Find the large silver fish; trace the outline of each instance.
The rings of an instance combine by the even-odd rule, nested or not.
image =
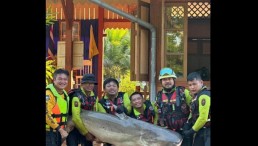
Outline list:
[[[104,142],[112,144],[115,146],[180,146],[182,141],[182,136],[178,133],[143,121],[135,119],[129,117],[124,114],[117,114],[116,116],[109,114],[91,111],[83,110],[81,114],[82,119],[89,132],[96,136],[100,140]]]

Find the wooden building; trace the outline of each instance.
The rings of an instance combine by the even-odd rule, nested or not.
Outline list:
[[[102,70],[103,64],[103,37],[105,37],[104,30],[107,28],[127,28],[131,30],[131,80],[136,81],[147,81],[149,88],[154,82],[156,91],[162,88],[158,79],[159,72],[162,67],[171,67],[176,73],[178,77],[175,85],[182,85],[186,86],[186,80],[187,74],[193,71],[201,71],[204,80],[204,84],[210,87],[210,19],[211,7],[210,0],[97,0],[107,5],[96,4],[90,0],[46,0],[46,7],[51,6],[51,9],[55,14],[59,24],[60,41],[65,41],[65,68],[71,71],[79,68],[73,68],[72,59],[73,41],[80,41],[82,20],[92,20],[97,21],[97,28],[93,28],[97,34],[96,40],[99,53],[90,60],[84,59],[85,66],[88,70],[85,72],[85,68],[79,70],[83,71],[81,75],[76,75],[79,80],[83,73],[91,72],[97,75],[98,85],[98,91],[102,91],[102,86],[103,74]],[[147,27],[136,21],[134,21],[140,19],[156,29],[154,33]],[[74,88],[70,79],[71,86],[68,88]],[[120,13],[126,13],[131,16],[127,16]],[[75,80],[75,85],[80,83]],[[113,10],[119,10],[120,14]],[[91,68],[95,66],[95,71]],[[110,5],[112,8],[106,8]],[[94,57],[97,61],[94,62]]]

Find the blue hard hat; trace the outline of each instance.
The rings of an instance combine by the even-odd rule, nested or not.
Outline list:
[[[163,68],[160,70],[159,79],[160,80],[164,78],[170,78],[171,77],[176,79],[177,77],[174,71],[170,68],[166,68],[168,67],[164,68]]]

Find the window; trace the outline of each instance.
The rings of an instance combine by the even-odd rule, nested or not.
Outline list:
[[[210,80],[209,76],[210,70],[210,2],[193,2],[181,3],[177,2],[169,3],[165,3],[164,16],[164,66],[172,68],[176,73],[179,80],[185,81],[187,76],[190,72],[197,71],[202,73],[200,74],[206,74],[205,77],[203,75],[203,80],[208,81]]]
[[[174,70],[176,74],[179,79],[186,79],[187,73],[186,67],[187,65],[187,50],[186,45],[187,47],[186,40],[187,36],[186,32],[187,24],[187,8],[186,10],[187,5],[185,4],[177,3],[173,3],[173,5],[166,5],[165,8],[165,15],[164,20],[165,18],[164,29],[164,35],[165,33],[164,39],[164,43],[165,63],[165,67],[170,67]]]
[[[80,25],[79,21],[75,21],[73,22],[72,33],[72,40],[75,41],[79,41],[80,39]],[[66,23],[65,21],[61,21],[61,33],[60,40],[63,41],[65,40],[66,36]]]

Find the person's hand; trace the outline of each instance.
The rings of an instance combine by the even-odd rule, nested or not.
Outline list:
[[[125,110],[123,106],[117,106],[116,112],[119,114],[123,113]]]
[[[73,122],[71,121],[73,120],[69,120],[68,119],[67,124],[65,128],[66,132],[67,130],[67,133],[71,132],[74,128],[75,127]]]
[[[60,132],[62,139],[65,139],[68,135],[67,131],[66,131],[62,128],[61,127],[58,131]]]
[[[185,131],[191,129],[191,124],[187,122],[188,123],[185,123],[182,129],[184,130],[182,131]]]
[[[93,141],[95,138],[95,136],[88,132],[85,136],[88,141]]]
[[[189,130],[184,130],[183,133],[185,137],[189,137],[193,135],[195,133],[196,133],[192,128]]]

